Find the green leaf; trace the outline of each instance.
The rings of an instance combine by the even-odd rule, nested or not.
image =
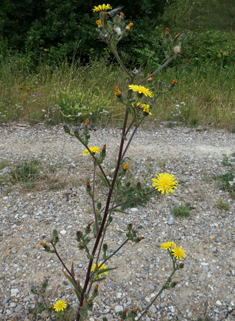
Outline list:
[[[97,276],[106,272],[117,269],[118,268],[106,268],[108,269],[103,269],[96,271],[95,272],[94,276]]]
[[[70,282],[74,287],[75,291],[76,294],[79,301],[80,301],[80,299],[81,297],[77,287],[77,285],[74,281],[67,273],[63,272],[65,276]]]
[[[109,184],[107,182],[105,178],[98,174],[98,175],[102,180],[105,185],[105,186],[109,188]]]
[[[119,212],[124,214],[128,214],[126,212],[119,209],[115,209],[107,211],[110,212]]]

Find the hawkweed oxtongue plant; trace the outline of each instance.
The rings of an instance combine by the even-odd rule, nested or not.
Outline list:
[[[94,220],[89,222],[84,230],[77,231],[76,237],[81,254],[87,258],[86,275],[84,281],[79,278],[79,272],[75,272],[73,262],[70,269],[64,262],[57,249],[59,238],[58,233],[55,229],[49,244],[42,242],[41,244],[47,252],[54,253],[62,264],[64,275],[72,284],[79,303],[78,304],[76,321],[84,320],[88,315],[88,310],[92,310],[94,300],[99,294],[99,286],[98,282],[102,282],[111,270],[115,270],[118,267],[109,267],[108,261],[128,242],[139,243],[144,237],[138,236],[131,223],[127,225],[126,239],[111,255],[107,256],[108,243],[104,241],[107,230],[113,221],[112,213],[120,211],[120,207],[125,204],[142,199],[148,194],[160,192],[168,195],[176,189],[178,183],[173,175],[166,173],[159,173],[156,178],[152,178],[154,188],[146,193],[139,182],[137,186],[137,196],[133,199],[123,202],[118,202],[116,195],[122,187],[122,180],[129,168],[127,161],[126,153],[137,130],[146,117],[151,116],[151,110],[158,96],[174,89],[178,80],[174,79],[167,89],[163,91],[163,85],[160,81],[156,86],[153,82],[153,76],[164,67],[182,51],[177,46],[181,48],[178,42],[179,34],[172,38],[169,33],[169,29],[165,28],[166,40],[166,60],[164,64],[137,84],[133,84],[134,76],[123,64],[117,52],[117,43],[130,32],[133,22],[126,23],[124,15],[121,11],[122,7],[114,9],[108,4],[94,6],[93,12],[98,13],[99,18],[96,22],[98,27],[99,36],[109,47],[117,59],[130,84],[122,93],[116,85],[114,94],[119,102],[124,106],[125,110],[120,145],[116,162],[116,166],[111,178],[107,176],[102,165],[106,156],[106,144],[99,146],[89,146],[90,135],[89,130],[89,122],[87,118],[82,129],[78,129],[72,132],[65,124],[64,129],[66,133],[77,138],[80,143],[85,147],[81,156],[90,158],[93,163],[93,177],[85,182],[87,192],[90,197],[93,209]],[[171,257],[173,270],[165,283],[147,307],[142,312],[137,306],[119,313],[123,321],[129,318],[133,320],[140,320],[163,290],[175,287],[177,283],[172,280],[174,273],[183,267],[183,263],[178,262],[186,256],[185,251],[173,242],[162,243],[161,249],[166,249]],[[103,207],[99,200],[101,196],[96,187],[97,176],[102,180],[108,192]],[[66,309],[67,303],[62,300],[57,302],[53,308],[56,314]],[[133,118],[128,126],[127,120],[130,113]],[[140,85],[146,81],[146,86]],[[131,136],[127,134],[132,130]]]

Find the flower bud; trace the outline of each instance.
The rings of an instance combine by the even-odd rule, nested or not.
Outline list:
[[[147,76],[148,77],[150,78],[147,79],[148,82],[152,82],[152,77],[149,77],[150,75],[150,73],[148,73]]]
[[[108,246],[105,242],[103,245],[103,250],[106,251],[107,251],[108,247]]]
[[[42,242],[39,244],[45,248],[46,246],[46,242]]]
[[[77,237],[77,241],[80,241],[82,239],[83,233],[81,231],[77,231],[76,235]]]
[[[100,19],[96,21],[97,24],[99,29],[102,29],[102,23]]]
[[[65,126],[63,127],[65,132],[66,133],[70,134],[70,130],[68,126],[67,125],[63,125]]]
[[[166,27],[165,29],[165,33],[166,37],[169,37],[169,28]]]
[[[129,31],[133,24],[131,21],[126,27],[126,30]]]
[[[120,12],[120,17],[119,15],[121,21],[122,19],[123,21],[124,16],[122,12]]]
[[[128,169],[129,165],[127,162],[123,167],[123,170],[126,171]]]
[[[180,37],[180,33],[178,33],[174,38],[174,39],[178,39]]]
[[[85,121],[85,127],[87,127],[89,123],[89,119],[87,118]]]

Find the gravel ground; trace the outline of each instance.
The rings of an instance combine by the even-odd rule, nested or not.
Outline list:
[[[205,304],[208,303],[208,310],[213,320],[235,320],[235,204],[229,193],[220,189],[216,180],[211,176],[228,172],[228,168],[222,165],[222,153],[233,159],[232,155],[235,151],[235,135],[222,130],[202,128],[193,129],[180,127],[169,129],[162,126],[139,131],[126,156],[131,157],[129,175],[132,180],[139,180],[151,185],[151,179],[157,173],[165,171],[175,175],[179,185],[175,193],[168,196],[156,195],[152,197],[146,207],[137,206],[126,210],[128,214],[114,213],[114,220],[107,234],[108,252],[112,253],[125,238],[127,224],[132,222],[139,235],[146,238],[138,244],[127,243],[117,255],[108,262],[109,267],[118,266],[117,270],[110,272],[108,277],[100,286],[100,295],[88,320],[101,320],[105,314],[108,320],[121,320],[117,313],[127,307],[139,306],[142,311],[172,271],[170,259],[165,251],[160,249],[161,242],[173,241],[186,250],[185,269],[176,272],[174,280],[179,282],[174,289],[164,291],[144,320],[194,320],[205,314]],[[48,164],[56,166],[56,177],[66,177],[66,186],[56,191],[46,188],[45,184],[26,191],[17,185],[13,188],[8,184],[1,187],[0,198],[0,320],[29,320],[33,318],[28,309],[35,307],[35,297],[30,291],[32,284],[40,285],[45,277],[49,277],[49,287],[45,295],[54,303],[61,297],[73,305],[77,304],[71,287],[65,280],[61,269],[55,256],[43,251],[40,242],[48,240],[54,227],[59,231],[61,238],[58,248],[65,262],[70,266],[73,260],[76,273],[83,277],[85,273],[86,261],[84,254],[78,250],[76,242],[76,231],[83,228],[93,218],[90,200],[87,195],[84,182],[93,172],[88,156],[81,157],[81,153],[84,149],[77,140],[64,133],[62,126],[48,127],[42,124],[32,127],[25,125],[14,124],[0,128],[0,161],[9,160],[8,166],[0,171],[3,176],[12,165],[21,159],[39,158],[46,169]],[[108,152],[116,150],[120,140],[120,129],[107,129],[91,131],[90,146],[107,144],[107,156],[104,166],[110,174],[114,166],[114,157]],[[173,207],[182,202],[191,204],[194,208],[189,217],[177,217],[172,214]],[[215,205],[221,199],[231,205],[226,212]]]

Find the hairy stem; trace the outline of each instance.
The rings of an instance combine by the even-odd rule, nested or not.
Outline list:
[[[122,203],[120,203],[116,205],[111,208],[110,208],[109,212],[110,211],[120,206],[133,202],[142,198],[139,196],[135,198],[124,202]],[[147,195],[151,193],[156,192],[156,190],[154,189],[148,192],[144,194]]]
[[[165,63],[158,68],[158,69],[148,76],[138,83],[138,85],[139,85],[145,81],[149,78],[151,77],[158,72],[168,64],[169,64],[169,62],[174,58],[170,55],[167,59]]]
[[[95,203],[94,197],[95,185],[95,166],[96,164],[94,160],[93,178],[93,182],[92,193],[92,201],[94,216],[95,218],[96,232],[98,235],[98,219],[96,214]]]
[[[174,269],[170,276],[168,278],[164,285],[163,285],[161,289],[156,295],[150,303],[144,310],[141,314],[139,318],[135,321],[138,321],[143,317],[146,312],[152,305],[159,295],[163,292],[164,288],[164,287],[167,283],[167,281],[168,283],[175,272],[176,270]]]
[[[136,126],[134,129],[130,138],[122,155],[122,159],[123,159],[128,148],[137,130],[140,125],[144,119],[144,116]]]
[[[101,238],[103,230],[105,226],[106,221],[109,211],[109,207],[111,200],[112,195],[118,173],[119,168],[120,166],[125,137],[125,133],[128,115],[128,109],[126,106],[126,110],[123,125],[121,141],[119,150],[119,154],[117,162],[116,168],[112,182],[107,199],[104,214],[100,228],[93,248],[92,255],[94,257]],[[81,292],[81,297],[79,306],[79,310],[82,308],[84,299],[84,295],[87,289],[89,283],[90,277],[90,273],[93,261],[92,257],[89,262],[85,281],[82,293]],[[78,310],[76,321],[80,321],[80,314]]]

